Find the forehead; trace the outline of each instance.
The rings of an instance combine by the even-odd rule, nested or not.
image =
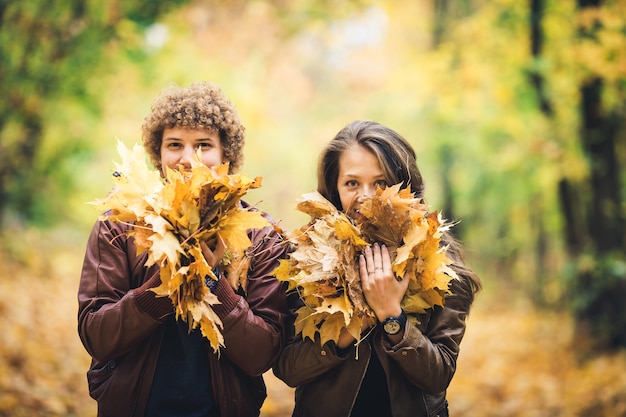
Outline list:
[[[381,168],[377,156],[370,150],[358,144],[355,144],[345,149],[339,157],[339,176],[352,175],[364,175],[368,174],[373,176],[377,176],[381,175]]]
[[[216,129],[198,128],[170,127],[172,128],[165,128],[162,137],[165,139],[210,139],[219,140],[219,133]]]

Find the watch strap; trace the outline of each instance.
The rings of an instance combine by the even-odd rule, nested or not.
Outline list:
[[[408,319],[406,314],[404,310],[402,310],[400,316],[395,316],[389,317],[384,320],[382,324],[383,326],[383,330],[388,334],[394,335],[398,333],[405,325]],[[395,323],[399,326],[394,326]]]

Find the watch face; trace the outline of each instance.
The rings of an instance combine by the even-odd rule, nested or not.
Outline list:
[[[384,324],[384,328],[385,332],[391,335],[397,334],[400,331],[401,327],[400,323],[396,321],[389,321]]]

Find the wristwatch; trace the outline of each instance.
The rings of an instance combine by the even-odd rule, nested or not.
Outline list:
[[[387,334],[392,335],[398,334],[407,321],[407,316],[403,309],[399,316],[386,318],[383,322],[383,329]]]

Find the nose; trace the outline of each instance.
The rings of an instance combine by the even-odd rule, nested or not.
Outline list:
[[[179,164],[184,166],[186,168],[190,168],[191,166],[191,160],[195,153],[195,150],[193,146],[185,146],[182,151],[181,154],[179,161]]]
[[[375,191],[375,187],[372,187],[368,185],[364,185],[360,187],[361,188],[357,191],[357,195],[356,195],[354,200],[355,206],[355,208],[358,208],[363,201],[365,199],[374,195]]]
[[[360,193],[359,194],[359,199],[363,199],[369,197],[370,197],[375,194],[375,187],[365,184],[362,188]]]

